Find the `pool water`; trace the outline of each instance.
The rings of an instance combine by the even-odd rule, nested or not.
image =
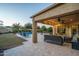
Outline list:
[[[31,38],[32,36],[32,32],[20,32],[20,36],[21,35],[27,38]]]

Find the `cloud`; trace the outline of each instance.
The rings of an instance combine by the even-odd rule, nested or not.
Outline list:
[[[0,18],[0,20],[4,21],[3,22],[3,25],[6,26],[10,26],[15,23],[17,23],[17,20],[6,18],[7,19],[3,18]]]
[[[0,18],[1,21],[3,21],[3,25],[6,26],[12,26],[12,24],[17,23],[21,23],[19,24],[23,25],[27,23],[31,23],[31,19],[30,21],[28,20],[22,19],[22,20],[18,18],[14,19],[15,18]]]

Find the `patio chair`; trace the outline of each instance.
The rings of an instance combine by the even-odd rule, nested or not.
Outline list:
[[[73,38],[67,37],[65,35],[64,40],[64,42],[69,43],[71,43],[72,39]]]

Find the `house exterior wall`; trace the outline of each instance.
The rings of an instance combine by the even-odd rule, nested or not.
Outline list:
[[[34,20],[37,21],[48,18],[52,17],[63,14],[71,12],[77,10],[79,10],[79,4],[77,3],[66,3],[68,4],[63,4],[49,10],[34,17]]]

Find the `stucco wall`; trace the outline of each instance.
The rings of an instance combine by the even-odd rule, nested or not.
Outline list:
[[[75,3],[66,3],[68,4],[63,4],[55,8],[53,8],[39,15],[35,17],[34,18],[35,22],[36,21],[44,19],[58,15],[59,15],[70,12],[77,10],[79,10],[79,4]]]

